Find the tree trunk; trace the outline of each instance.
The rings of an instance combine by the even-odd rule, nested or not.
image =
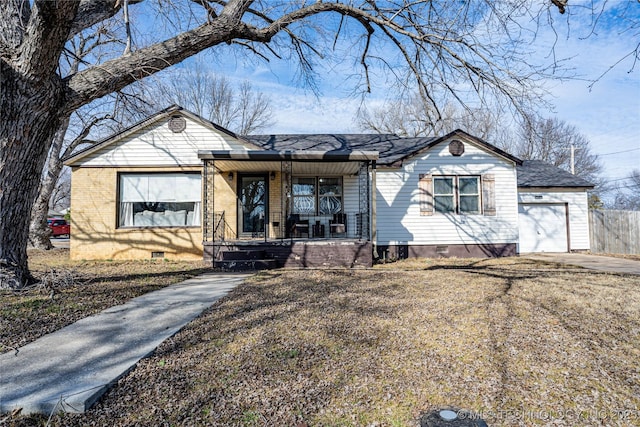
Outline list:
[[[3,59],[0,59],[0,73],[3,82],[0,88],[0,109],[4,118],[0,123],[0,288],[16,288],[28,284],[32,279],[28,269],[26,245],[28,238],[30,213],[39,188],[41,174],[53,136],[60,123],[59,112],[61,108],[59,101],[62,92],[59,78],[55,75],[43,80],[28,78],[22,73],[17,71]]]
[[[60,155],[69,123],[69,118],[65,117],[62,121],[54,136],[49,154],[45,173],[39,186],[39,190],[31,212],[31,220],[29,230],[29,242],[36,248],[44,250],[49,250],[54,248],[50,239],[51,235],[51,231],[47,223],[50,199],[59,178],[63,165]]]
[[[49,205],[48,200],[43,202],[43,189],[39,193],[32,209],[31,219],[29,229],[29,241],[34,248],[45,250],[50,250],[54,248],[54,246],[51,242],[50,238],[52,234],[47,222]]]

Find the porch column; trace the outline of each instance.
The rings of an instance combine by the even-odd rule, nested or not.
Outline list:
[[[371,166],[371,211],[371,237],[373,249],[373,254],[374,258],[378,258],[377,249],[377,223],[376,214],[377,210],[376,193],[376,162],[377,161],[373,160]]]
[[[287,222],[289,217],[291,206],[292,176],[292,162],[289,160],[283,160],[280,162],[281,166],[281,212],[282,238],[286,238],[289,231],[287,228]]]
[[[370,203],[370,189],[369,166],[369,160],[360,161],[358,176],[359,186],[359,204],[360,226],[360,237],[369,240],[371,235],[370,230],[370,216],[371,212]]]
[[[202,218],[203,240],[206,241],[214,241],[215,214],[214,193],[215,177],[216,173],[214,160],[204,160],[204,177],[204,181],[202,197],[202,210],[203,208]]]

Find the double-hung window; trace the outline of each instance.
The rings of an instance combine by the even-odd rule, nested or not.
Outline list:
[[[312,177],[293,177],[292,181],[293,199],[293,213],[300,214],[315,214],[316,210],[316,179]]]
[[[319,200],[319,206],[318,213],[322,215],[328,215],[342,212],[342,177],[332,177],[330,178],[318,178],[318,184],[319,192],[318,196]]]
[[[436,212],[445,213],[470,214],[480,214],[480,176],[433,176],[433,203]]]
[[[201,222],[201,173],[120,173],[119,178],[118,227],[158,227],[199,226]]]
[[[320,215],[329,215],[342,212],[343,208],[342,187],[342,177],[293,177],[292,187],[293,209],[293,213],[297,214]]]

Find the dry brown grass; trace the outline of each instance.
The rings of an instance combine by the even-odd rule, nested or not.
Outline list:
[[[495,260],[414,260],[380,266],[372,270],[333,270],[273,271],[260,274],[243,284],[167,342],[116,385],[86,416],[54,416],[53,425],[92,425],[385,426],[415,426],[422,412],[449,405],[482,413],[491,426],[553,425],[557,426],[640,425],[640,289],[638,277],[561,269],[558,265],[514,258]],[[18,420],[16,424],[41,424],[44,419],[35,417]]]
[[[131,261],[69,261],[68,249],[56,249],[51,251],[29,250],[29,264],[32,274],[44,282],[36,286],[22,292],[0,291],[0,351],[18,347],[85,317],[143,294],[194,276],[203,271],[205,265],[201,262]]]

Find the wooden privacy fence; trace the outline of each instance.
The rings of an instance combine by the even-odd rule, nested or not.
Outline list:
[[[591,248],[592,253],[640,254],[640,211],[602,210],[591,210],[589,213]]]

